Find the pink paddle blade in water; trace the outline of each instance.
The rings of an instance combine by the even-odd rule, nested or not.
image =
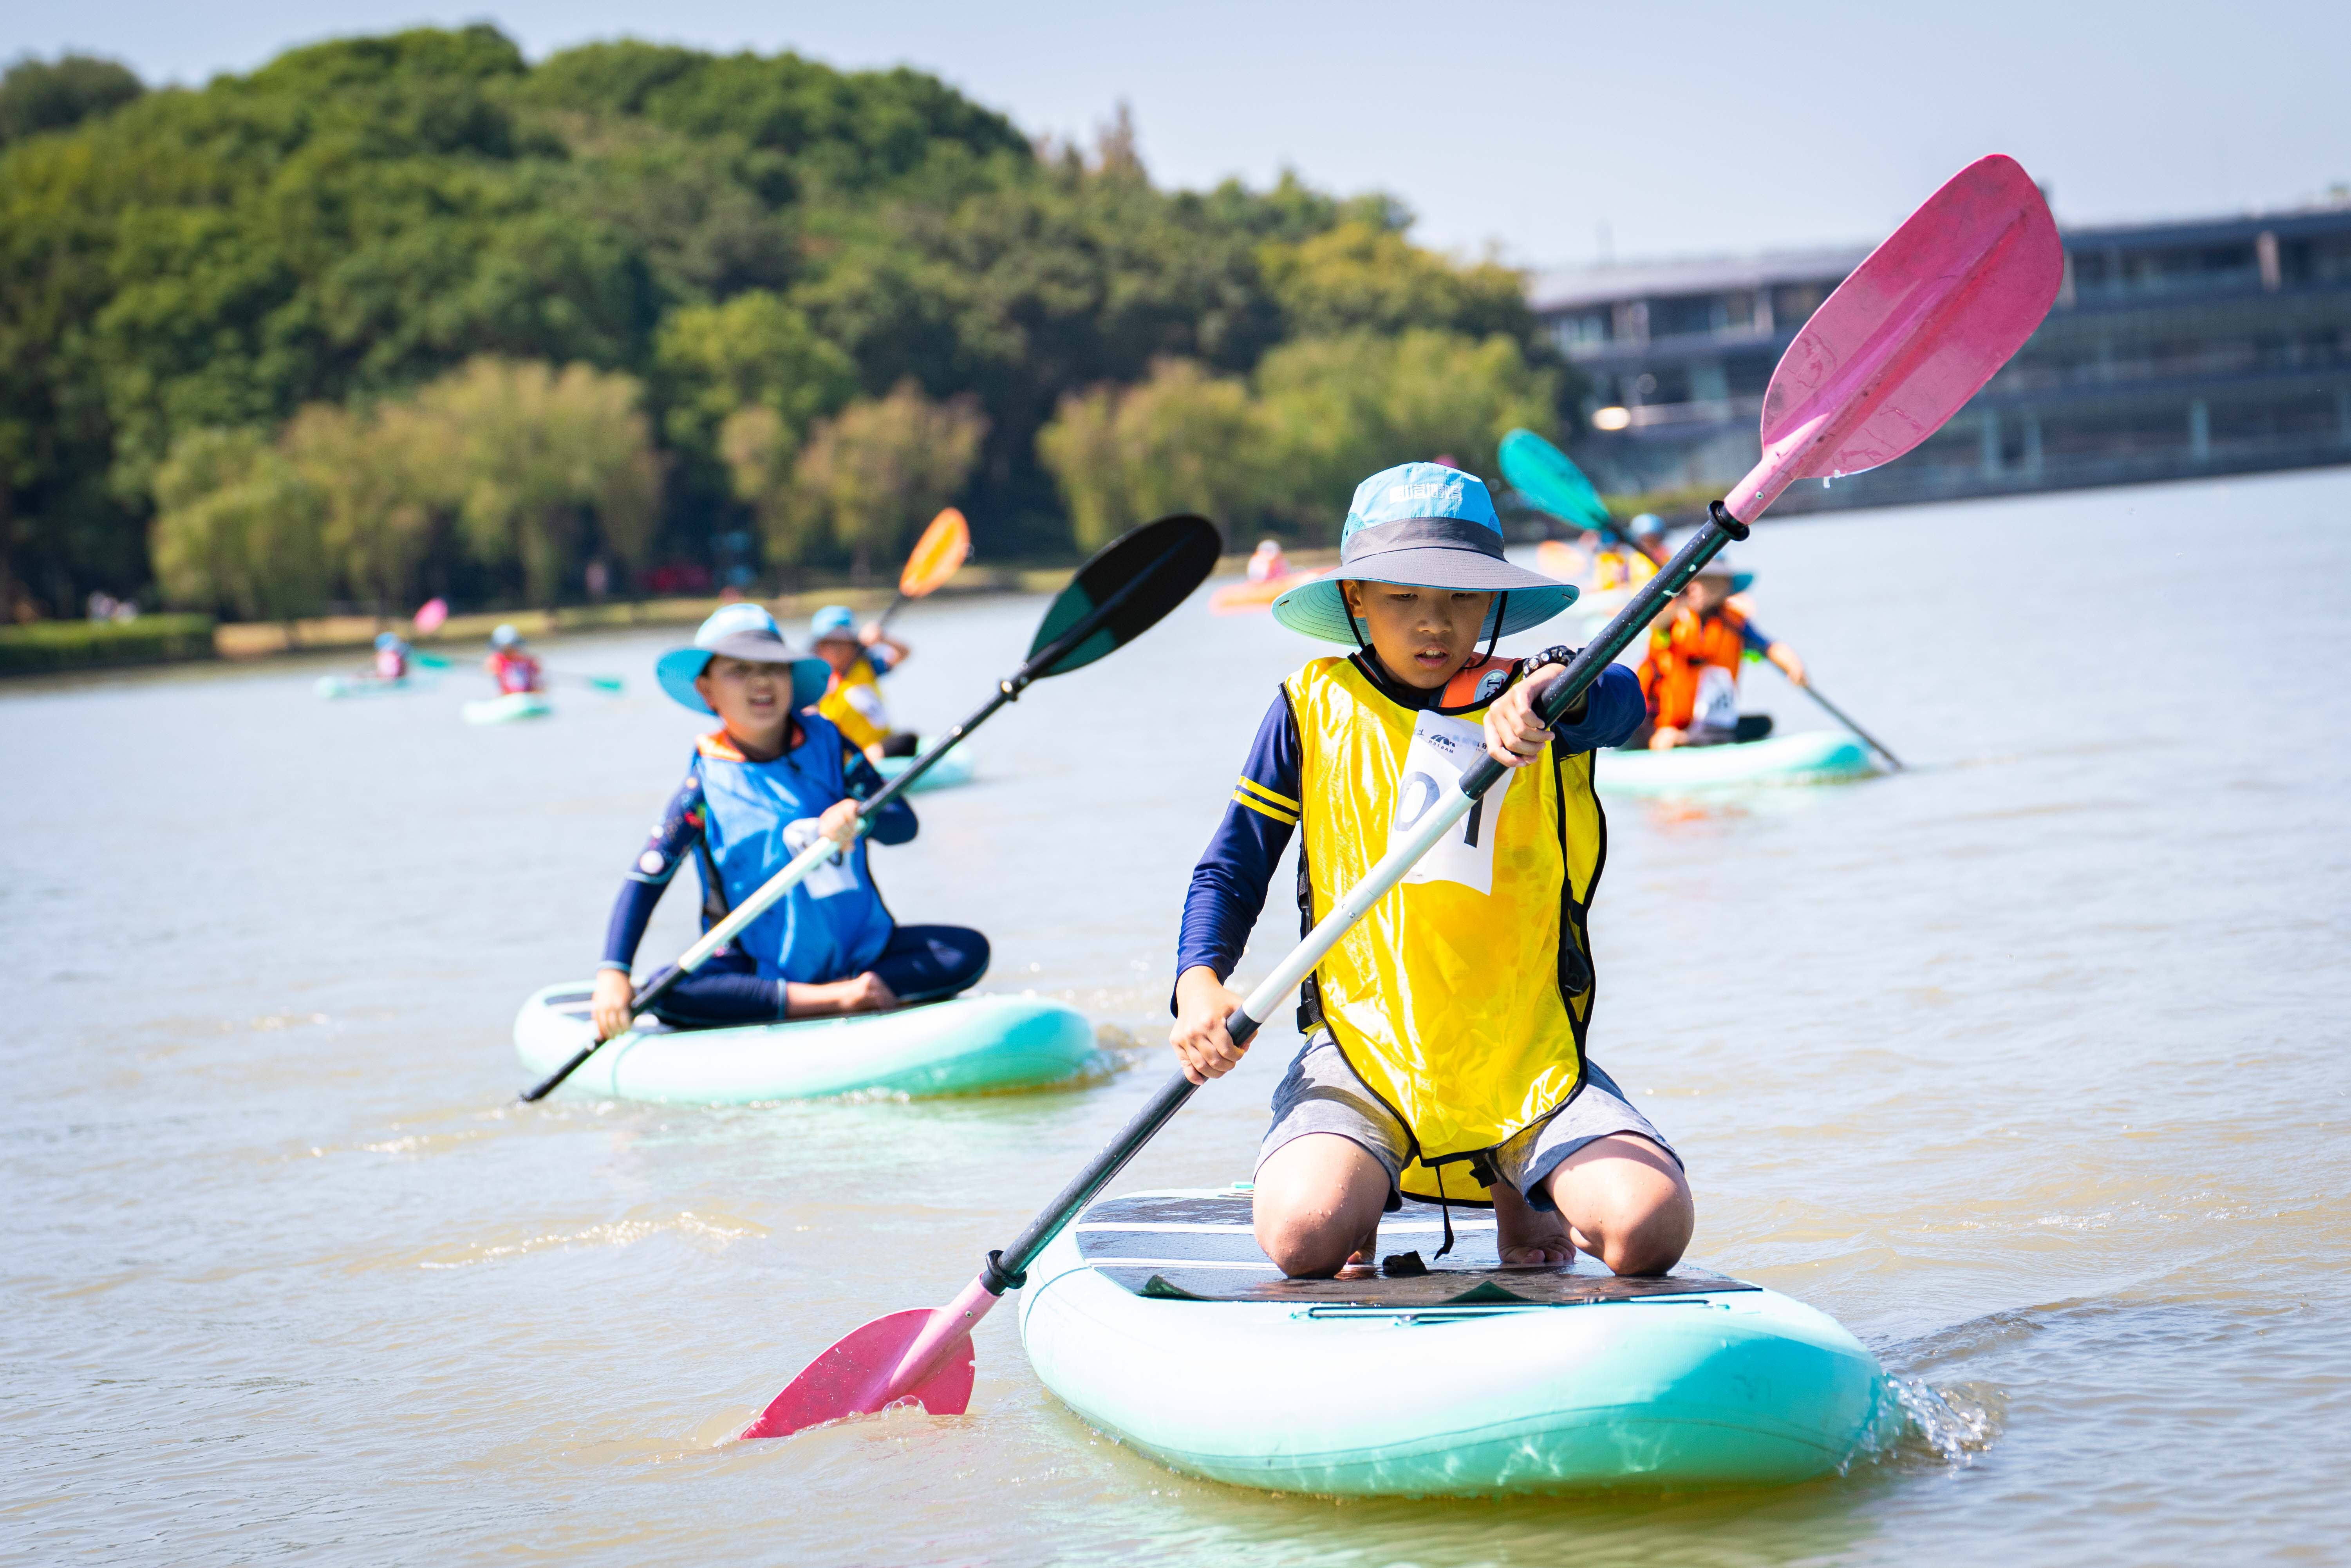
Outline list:
[[[1761,419],[1762,462],[1724,501],[1733,517],[1750,521],[1797,478],[1852,475],[1885,464],[1910,450],[1947,422],[2010,358],[2043,319],[2062,283],[2064,257],[2053,220],[2039,190],[2015,160],[1995,153],[1962,169],[1870,255],[1811,317],[1782,359],[1767,391]]]
[[[948,1308],[904,1310],[870,1322],[835,1343],[808,1365],[740,1436],[744,1439],[785,1437],[806,1427],[912,1400],[933,1415],[959,1415],[967,1410],[975,1378],[975,1351],[968,1333],[997,1301],[975,1281]]]

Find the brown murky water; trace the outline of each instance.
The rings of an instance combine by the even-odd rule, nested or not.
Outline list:
[[[1917,765],[1904,778],[1691,804],[1619,803],[1596,926],[1603,988],[1593,1051],[1689,1155],[1701,1215],[1694,1255],[1834,1312],[1907,1381],[1913,1428],[1895,1451],[1807,1487],[1761,1493],[1443,1504],[1276,1498],[1177,1478],[1090,1431],[1038,1386],[1004,1312],[983,1326],[973,1414],[880,1417],[768,1445],[722,1442],[819,1347],[876,1312],[945,1300],[1156,1083],[1162,1060],[1081,1091],[952,1103],[828,1103],[711,1111],[558,1101],[521,1112],[507,1025],[532,988],[589,969],[617,877],[684,764],[695,722],[650,686],[653,636],[560,646],[558,664],[630,675],[630,696],[569,694],[552,723],[477,731],[456,722],[471,675],[419,696],[321,704],[294,665],[0,689],[0,949],[10,985],[0,1320],[0,1550],[35,1561],[1407,1563],[2343,1561],[2351,1520],[2346,819],[2351,473],[2335,473],[1865,515],[1773,527],[1748,549],[1765,623],[1806,653],[1824,687]],[[982,783],[924,799],[917,844],[875,856],[900,915],[980,923],[996,941],[991,988],[1038,988],[1146,1035],[1162,1013],[1181,888],[1273,684],[1306,650],[1263,618],[1214,621],[1196,601],[1135,649],[1033,694],[981,735]],[[925,605],[905,622],[920,656],[894,683],[901,711],[935,726],[977,702],[1028,642],[1034,603]],[[1246,1071],[1197,1100],[1121,1186],[1220,1182],[1243,1174],[1291,1036],[1270,1030]],[[1750,696],[1798,728],[1825,723],[1765,670]],[[681,897],[657,921],[648,957],[684,944]]]

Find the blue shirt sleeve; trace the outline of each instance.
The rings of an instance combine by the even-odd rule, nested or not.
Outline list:
[[[1646,718],[1646,707],[1636,673],[1622,664],[1610,664],[1586,693],[1586,712],[1581,722],[1561,724],[1553,729],[1552,748],[1561,755],[1571,755],[1622,745]]]
[[[873,841],[889,847],[913,841],[920,827],[915,813],[903,796],[882,808],[868,821],[867,836]],[[884,787],[885,781],[870,761],[857,749],[844,747],[844,783],[849,796],[862,801],[870,799]]]
[[[888,674],[893,669],[896,661],[893,655],[878,644],[869,646],[864,650],[865,655],[872,665],[877,678]]]
[[[1776,640],[1751,622],[1746,622],[1741,628],[1742,642],[1746,648],[1760,654],[1765,653]]]
[[[668,883],[702,838],[706,810],[699,769],[690,769],[636,860],[632,863],[611,911],[600,968],[616,968],[629,973],[648,922]]]
[[[1222,980],[1229,976],[1261,911],[1273,872],[1298,822],[1301,797],[1301,742],[1286,691],[1281,691],[1266,714],[1217,826],[1194,872],[1185,903],[1178,945],[1177,974],[1205,964]]]

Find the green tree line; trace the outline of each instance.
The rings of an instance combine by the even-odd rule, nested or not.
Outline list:
[[[249,75],[152,91],[109,61],[21,61],[0,78],[0,613],[65,614],[90,590],[162,591],[192,607],[278,617],[338,601],[392,606],[430,591],[480,603],[578,596],[595,561],[622,587],[712,562],[719,540],[751,534],[768,575],[807,567],[881,570],[938,504],[963,507],[982,555],[1050,558],[1171,507],[1325,543],[1354,477],[1384,463],[1447,454],[1475,469],[1511,423],[1547,426],[1568,388],[1508,268],[1458,264],[1411,244],[1409,216],[1385,197],[1333,198],[1287,177],[1268,190],[1161,191],[1140,167],[1123,118],[1090,151],[1033,143],[1008,120],[916,71],[841,72],[795,56],[720,55],[623,40],[528,61],[493,27],[343,39],[290,51]]]

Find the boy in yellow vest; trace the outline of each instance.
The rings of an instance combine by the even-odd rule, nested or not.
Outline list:
[[[1625,740],[1646,711],[1633,672],[1612,664],[1552,732],[1536,722],[1533,705],[1570,655],[1562,647],[1523,660],[1494,658],[1499,639],[1548,621],[1573,601],[1575,590],[1507,563],[1491,499],[1474,476],[1419,462],[1383,471],[1358,486],[1344,528],[1340,568],[1275,600],[1273,614],[1286,627],[1351,650],[1311,661],[1282,684],[1191,885],[1184,915],[1171,1043],[1195,1082],[1227,1072],[1240,1061],[1222,1021],[1243,999],[1227,987],[1293,829],[1302,829],[1299,917],[1311,927],[1484,751],[1513,770],[1323,960],[1301,990],[1300,1027],[1307,1040],[1276,1092],[1253,1186],[1257,1240],[1291,1277],[1327,1276],[1371,1255],[1380,1218],[1402,1199],[1493,1204],[1505,1262],[1562,1264],[1580,1248],[1619,1273],[1663,1273],[1679,1259],[1694,1223],[1690,1194],[1673,1148],[1583,1051],[1594,989],[1586,923],[1604,856],[1605,825],[1592,787],[1593,752]]]
[[[893,729],[879,681],[905,660],[911,652],[907,645],[883,632],[877,622],[860,631],[849,607],[831,604],[814,612],[810,629],[815,653],[831,667],[832,677],[815,711],[833,723],[850,743],[874,762],[887,756],[913,756],[915,750],[914,735],[899,735]]]

